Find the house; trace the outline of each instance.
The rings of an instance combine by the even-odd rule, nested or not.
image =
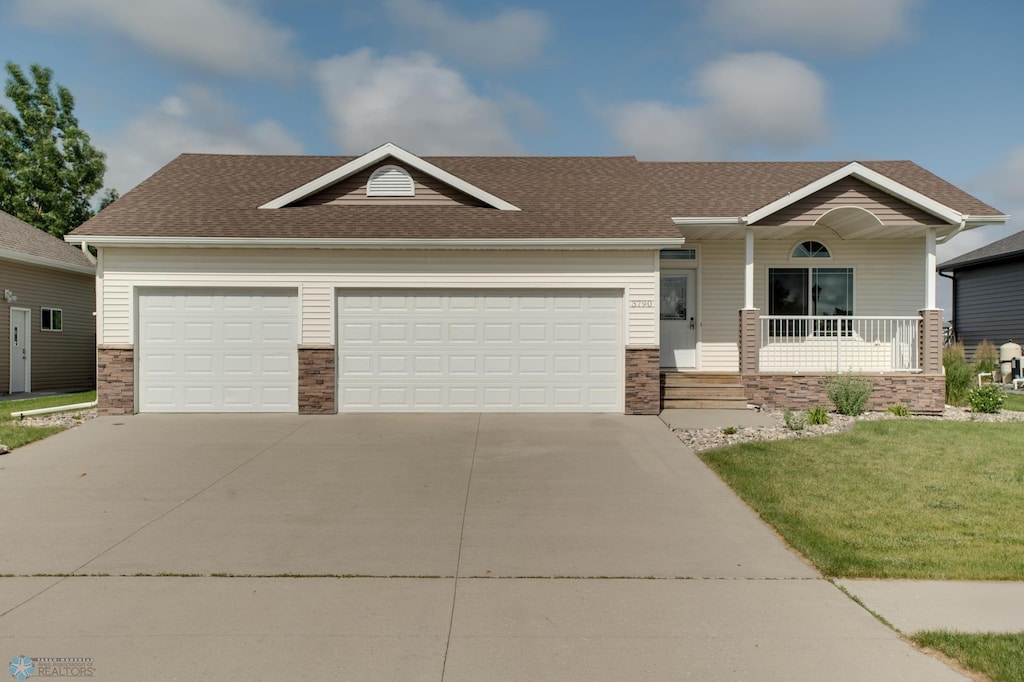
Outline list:
[[[1024,289],[1024,231],[1022,231],[942,263],[939,267],[940,274],[950,277],[953,282],[953,309],[950,316],[957,339],[963,342],[969,358],[973,358],[974,351],[981,341],[988,340],[998,347],[1009,340],[1024,344],[1024,309],[1021,304],[1020,294]]]
[[[654,414],[665,404],[679,393],[710,392],[704,404],[729,389],[738,403],[797,406],[826,402],[819,379],[843,371],[871,376],[876,407],[900,401],[919,413],[942,410],[941,311],[935,308],[935,245],[962,230],[1007,220],[1007,216],[910,162],[716,163],[646,163],[631,157],[419,157],[390,143],[357,157],[182,155],[65,238],[98,248],[99,401],[103,413],[218,411],[326,413],[373,411],[597,411]],[[676,388],[678,378],[697,383]]]
[[[7,343],[0,344],[0,393],[19,393],[32,391],[87,390],[94,388],[96,375],[95,266],[91,258],[80,250],[0,210],[0,291],[4,295],[0,305],[0,327],[9,331]]]

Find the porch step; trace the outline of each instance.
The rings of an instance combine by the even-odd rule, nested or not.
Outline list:
[[[743,385],[703,385],[701,386],[686,386],[682,387],[662,386],[662,399],[686,399],[695,400],[713,398],[719,400],[746,400]]]
[[[748,403],[745,399],[741,401],[729,400],[690,400],[662,399],[662,409],[746,409]]]
[[[683,372],[672,371],[662,371],[661,376],[661,396],[663,408],[716,409],[744,409],[747,404],[742,380],[738,374]]]

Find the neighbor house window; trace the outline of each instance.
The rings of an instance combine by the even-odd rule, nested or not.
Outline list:
[[[854,272],[852,268],[834,267],[806,267],[768,268],[768,303],[769,315],[792,316],[852,316],[854,304]],[[772,335],[796,336],[850,334],[849,321],[806,321],[798,320],[773,326]],[[809,259],[830,259],[831,255],[826,247],[819,242],[807,241],[798,245],[792,253],[792,260]]]
[[[41,331],[62,331],[62,313],[61,309],[46,308],[42,308],[40,317],[41,321]]]

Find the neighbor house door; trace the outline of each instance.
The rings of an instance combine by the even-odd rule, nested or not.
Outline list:
[[[31,391],[30,378],[31,353],[30,336],[30,309],[10,308],[10,394]]]
[[[665,368],[692,368],[696,366],[696,316],[694,288],[695,278],[695,271],[663,272],[661,277],[660,300],[660,365]]]

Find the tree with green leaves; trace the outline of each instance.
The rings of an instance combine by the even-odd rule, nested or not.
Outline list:
[[[102,186],[106,165],[105,154],[92,146],[88,134],[80,128],[74,113],[74,98],[66,87],[52,82],[52,70],[33,63],[30,68],[31,80],[14,62],[6,62],[8,76],[4,92],[14,106],[14,114],[0,105],[0,209],[59,238],[93,215],[91,200]]]

